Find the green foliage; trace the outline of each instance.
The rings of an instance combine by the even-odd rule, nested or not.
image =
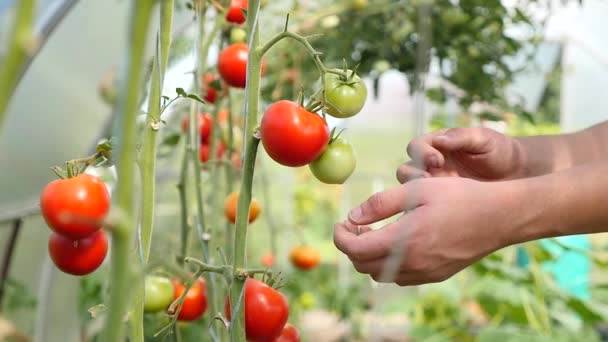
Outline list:
[[[10,313],[15,312],[21,309],[30,309],[34,308],[36,304],[36,300],[34,296],[28,291],[28,287],[24,284],[17,280],[13,278],[8,278],[4,284],[5,288],[4,298],[2,306],[0,310],[2,312]]]

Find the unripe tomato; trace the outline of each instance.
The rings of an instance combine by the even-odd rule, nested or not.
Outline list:
[[[245,284],[244,304],[245,316],[245,328],[247,340],[251,342],[265,342],[272,341],[280,336],[285,325],[289,314],[289,306],[286,297],[281,293],[264,283],[256,279],[248,278]],[[231,320],[231,311],[229,298],[226,298],[225,307],[225,313],[228,320]]]
[[[174,287],[172,282],[168,278],[157,276],[145,276],[145,283],[144,311],[151,313],[167,310],[169,306],[173,301],[174,293]]]
[[[351,5],[353,9],[358,11],[367,8],[368,4],[368,0],[352,0]]]
[[[226,20],[232,23],[241,24],[245,22],[246,18],[242,9],[247,10],[248,6],[248,0],[232,0],[229,8],[226,14]]]
[[[106,256],[108,247],[108,242],[104,230],[98,230],[87,237],[77,240],[72,239],[55,233],[51,233],[48,244],[49,255],[56,266],[62,271],[68,274],[80,276],[91,273],[97,269],[103,262]]]
[[[213,124],[213,120],[212,116],[208,113],[199,113],[199,132],[202,143],[207,142],[211,135],[212,131]],[[187,134],[189,129],[189,116],[185,116],[182,122],[181,126],[183,132]]]
[[[320,253],[315,248],[308,246],[300,246],[292,249],[290,253],[290,259],[293,265],[297,268],[303,270],[310,270],[318,266],[320,262]]]
[[[247,33],[244,29],[237,27],[235,27],[231,29],[230,35],[230,39],[231,43],[235,44],[238,43],[246,43]]]
[[[210,143],[203,143],[200,147],[199,152],[199,156],[201,163],[205,163],[210,160],[211,152],[211,147]],[[216,158],[220,158],[224,155],[225,151],[225,147],[224,146],[221,142],[217,142],[216,151]]]
[[[48,226],[55,232],[73,240],[89,236],[99,230],[110,208],[110,195],[105,184],[98,177],[88,174],[81,174],[76,177],[51,181],[43,190],[40,196],[40,205],[42,214]]]
[[[232,223],[236,223],[237,208],[238,202],[239,192],[234,192],[227,196],[225,201],[224,212],[227,219]],[[254,222],[259,215],[261,211],[261,206],[257,199],[253,198],[252,197],[251,202],[249,209],[249,223]]]
[[[207,300],[206,285],[203,278],[199,278],[193,285],[187,293],[182,306],[181,310],[178,315],[178,320],[190,322],[199,319],[205,312],[207,308]],[[174,292],[173,301],[177,300],[182,295],[186,288],[179,280],[173,280]]]
[[[329,140],[329,129],[325,120],[321,117],[308,111],[294,102],[283,100],[271,105],[265,113],[261,121],[260,130],[262,143],[269,156],[279,164],[292,167],[303,166],[313,161],[322,154]]]
[[[337,138],[329,143],[324,152],[315,160],[309,164],[309,167],[314,176],[323,183],[332,184],[343,184],[350,176],[354,172],[356,165],[356,161],[354,151],[351,145],[344,138]]]
[[[286,323],[282,331],[280,336],[276,339],[272,341],[274,342],[300,342],[300,335],[297,329],[292,324],[288,323]]]
[[[261,263],[264,267],[269,268],[271,268],[274,264],[274,257],[272,253],[270,252],[268,252],[264,254],[261,259]]]
[[[367,98],[367,89],[365,83],[357,75],[353,75],[351,79],[344,80],[342,76],[331,73],[325,73],[324,80],[325,104],[327,108],[327,114],[337,118],[346,118],[354,116],[362,110]],[[350,77],[352,71],[349,69],[347,72]]]

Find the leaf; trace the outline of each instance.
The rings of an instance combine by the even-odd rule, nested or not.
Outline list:
[[[177,89],[176,87],[176,92],[179,96],[186,97],[187,97],[188,94],[187,94],[183,88],[179,87]]]
[[[187,94],[186,97],[187,97],[203,104],[207,103],[206,102],[199,98],[197,95],[193,94]]]
[[[593,302],[589,301],[584,301],[575,297],[571,297],[566,303],[567,306],[574,311],[588,324],[592,323],[596,323],[608,321],[608,307],[600,303]]]
[[[163,145],[170,146],[174,146],[178,144],[180,140],[182,135],[178,133],[174,133],[174,134],[169,135],[164,138],[161,144]]]

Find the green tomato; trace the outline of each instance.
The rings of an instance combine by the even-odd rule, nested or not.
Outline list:
[[[332,116],[338,118],[346,118],[354,116],[362,110],[367,98],[367,89],[365,83],[356,74],[349,80],[344,80],[342,76],[332,73],[326,73],[324,78],[325,104],[327,108],[327,113]],[[348,76],[352,74],[352,70],[348,70]]]
[[[236,27],[235,27],[231,29],[230,33],[230,37],[231,43],[235,44],[238,43],[242,43],[246,42],[247,33],[244,29]]]
[[[299,300],[300,303],[304,309],[309,309],[315,306],[315,301],[316,303],[315,296],[310,292],[304,292],[300,295]]]
[[[355,10],[362,10],[368,7],[368,0],[352,0],[351,3],[352,8]]]
[[[356,160],[353,148],[344,138],[337,138],[329,143],[329,144],[323,153],[316,160],[309,164],[309,167],[314,176],[321,182],[329,184],[343,184],[350,176],[353,172],[356,166]]]
[[[166,310],[173,301],[174,293],[174,288],[172,282],[166,278],[158,276],[147,276],[145,279],[145,288],[144,311],[151,313]]]

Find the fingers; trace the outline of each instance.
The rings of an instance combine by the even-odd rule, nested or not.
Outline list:
[[[432,136],[431,145],[435,148],[446,151],[462,151],[474,154],[478,154],[490,152],[493,140],[492,135],[488,129],[482,128],[452,128],[438,135]]]
[[[351,222],[345,221],[334,226],[334,243],[339,250],[348,256],[351,261],[361,262],[367,260],[373,260],[384,257],[390,253],[394,236],[398,231],[397,222],[388,225],[382,229],[378,230],[372,230],[371,228],[364,226],[363,227],[352,224]]]
[[[399,182],[402,184],[418,178],[426,178],[431,177],[430,173],[414,166],[412,162],[408,162],[403,164],[397,169],[396,176]]]
[[[439,168],[443,166],[445,162],[443,154],[436,148],[432,144],[434,136],[443,134],[444,130],[442,130],[415,138],[407,145],[407,152],[412,160],[412,166],[415,166],[420,169],[427,170],[430,168]]]
[[[358,225],[362,225],[374,223],[406,211],[417,207],[422,204],[421,197],[417,192],[413,183],[408,183],[403,185],[391,188],[375,194],[370,197],[358,207],[351,210],[348,217],[351,222]]]

